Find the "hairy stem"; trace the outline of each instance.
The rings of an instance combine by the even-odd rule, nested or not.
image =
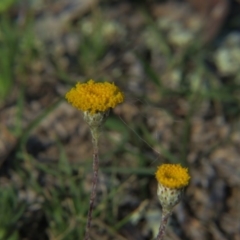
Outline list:
[[[164,211],[163,209],[162,214],[162,218],[161,223],[159,228],[159,232],[157,236],[156,240],[163,240],[165,233],[168,220],[170,215],[171,215],[171,210],[170,212],[168,211]]]
[[[90,235],[90,231],[92,218],[92,212],[94,207],[94,203],[96,196],[98,178],[99,160],[98,137],[96,139],[93,135],[93,175],[91,193],[89,207],[88,215],[87,219],[86,230],[84,240],[89,240]]]

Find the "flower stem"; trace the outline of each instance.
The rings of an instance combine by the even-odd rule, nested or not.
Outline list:
[[[96,193],[98,180],[99,159],[98,141],[98,137],[94,136],[92,131],[93,151],[93,175],[91,193],[89,207],[88,215],[87,219],[86,230],[84,240],[89,240],[90,231],[92,218],[92,213],[94,206],[94,202],[96,197]]]
[[[163,240],[165,233],[168,220],[170,215],[171,215],[171,211],[165,211],[163,208],[162,214],[162,218],[161,223],[159,228],[159,232],[157,236],[156,240]]]

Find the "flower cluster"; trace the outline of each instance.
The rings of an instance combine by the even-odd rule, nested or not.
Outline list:
[[[65,96],[68,102],[78,109],[82,111],[84,119],[90,127],[94,151],[94,158],[93,165],[94,175],[93,179],[91,197],[86,230],[85,240],[89,240],[89,234],[91,223],[91,218],[94,201],[96,194],[96,190],[98,175],[98,164],[99,160],[98,153],[98,143],[101,127],[108,115],[110,108],[113,108],[124,101],[124,94],[114,83],[102,82],[95,83],[92,79],[85,83],[77,83]],[[162,223],[160,226],[157,238],[159,240],[163,239],[168,218],[172,212],[174,206],[179,203],[182,197],[185,187],[189,184],[190,176],[187,168],[182,167],[180,164],[162,164],[156,171],[155,175],[158,182],[157,194],[162,207]]]
[[[84,112],[88,112],[92,115],[99,112],[107,112],[110,108],[114,108],[118,104],[124,102],[124,94],[120,90],[114,83],[104,82],[100,82],[96,83],[92,80],[90,80],[86,83],[77,83],[75,87],[70,90],[66,95],[66,99],[75,107],[80,110]]]
[[[181,165],[179,164],[162,164],[162,165],[158,167],[156,174],[156,178],[158,182],[162,184],[164,186],[170,188],[180,189],[186,187],[189,183],[190,177],[188,173],[188,169],[186,168],[181,167]]]

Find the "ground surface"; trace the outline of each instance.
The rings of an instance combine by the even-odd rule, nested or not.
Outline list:
[[[185,193],[184,198],[175,208],[167,229],[166,239],[179,240],[240,240],[240,120],[240,70],[240,10],[239,1],[212,0],[204,5],[201,0],[177,1],[142,1],[52,0],[48,1],[38,0],[27,3],[1,0],[0,9],[0,162],[0,240],[62,240],[83,239],[91,186],[92,146],[90,132],[80,113],[64,100],[65,93],[78,81],[84,82],[89,79],[113,81],[125,92],[126,101],[112,111],[102,130],[100,145],[100,167],[98,193],[91,234],[93,240],[117,239],[139,240],[152,239],[156,236],[160,222],[161,208],[156,195],[157,184],[154,175],[157,166],[165,162],[180,163],[190,169],[191,182]]]

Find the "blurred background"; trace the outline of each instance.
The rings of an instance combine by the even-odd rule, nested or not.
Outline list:
[[[90,79],[113,82],[124,91],[127,101],[115,108],[104,125],[100,141],[100,166],[98,192],[93,218],[91,240],[150,240],[156,236],[161,219],[161,208],[156,195],[157,184],[154,175],[157,166],[163,163],[180,163],[189,169],[192,179],[182,202],[176,206],[167,229],[166,240],[240,240],[240,234],[240,93],[240,0],[180,0],[172,1],[136,0],[129,1],[121,0],[0,0],[0,240],[70,240],[83,239],[91,188],[92,166],[92,145],[89,130],[82,117],[82,113],[66,102],[64,95],[77,81],[84,82]]]

